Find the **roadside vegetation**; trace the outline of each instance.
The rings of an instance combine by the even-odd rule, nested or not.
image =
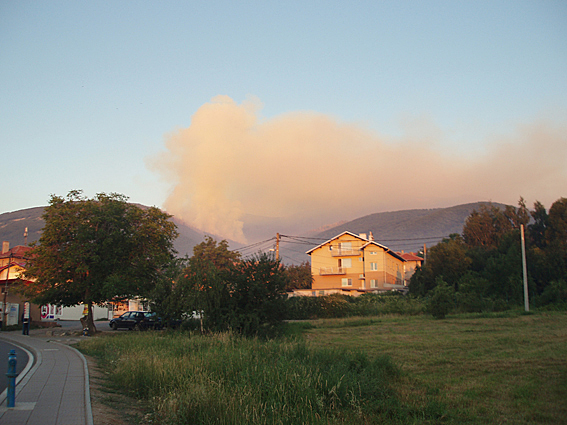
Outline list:
[[[428,311],[440,318],[447,314],[455,312],[492,312],[513,309],[524,305],[524,299],[520,226],[524,225],[530,307],[542,309],[567,311],[567,198],[561,198],[553,203],[549,211],[539,202],[535,202],[533,210],[529,211],[521,198],[517,209],[509,205],[503,210],[496,207],[482,207],[480,211],[474,211],[466,220],[462,235],[454,234],[431,248],[428,252],[425,264],[412,276],[409,288],[411,295],[423,299],[428,305]]]
[[[524,314],[519,310],[501,313],[467,314],[453,315],[439,322],[427,315],[410,316],[393,314],[380,316],[314,320],[288,323],[286,336],[269,340],[246,338],[230,333],[201,334],[192,332],[135,332],[103,335],[82,341],[78,347],[86,354],[97,358],[113,391],[123,392],[142,401],[148,423],[173,424],[275,424],[339,424],[383,423],[388,424],[500,424],[561,424],[567,414],[567,314],[560,312]]]
[[[311,276],[308,264],[286,267],[267,253],[243,260],[226,242],[206,237],[190,258],[174,258],[172,244],[176,232],[167,215],[156,209],[143,210],[127,203],[125,196],[100,194],[90,200],[73,190],[66,199],[54,196],[45,212],[46,229],[34,251],[28,275],[38,280],[23,291],[35,301],[69,305],[86,302],[92,323],[92,303],[138,296],[146,299],[168,328],[164,331],[107,333],[80,341],[79,349],[96,359],[111,391],[136,398],[144,409],[143,424],[420,424],[561,424],[567,416],[567,201],[562,197],[547,210],[538,202],[530,213],[521,198],[518,208],[484,207],[468,216],[462,235],[452,235],[430,249],[425,263],[412,277],[408,293],[365,294],[360,296],[286,297],[289,289],[310,287]],[[526,227],[531,314],[523,311],[522,262],[519,225]]]

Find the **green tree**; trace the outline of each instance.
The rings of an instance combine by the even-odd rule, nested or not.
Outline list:
[[[546,232],[547,257],[549,261],[550,265],[553,269],[555,277],[559,279],[564,279],[567,275],[567,198],[561,198],[554,202],[549,210],[548,225]]]
[[[280,262],[267,254],[261,254],[254,258],[243,261],[232,267],[229,277],[231,307],[229,317],[230,327],[240,333],[246,335],[271,335],[283,321],[285,317],[286,288],[288,281]]]
[[[207,239],[200,248],[195,249],[179,285],[186,289],[182,290],[186,312],[198,312],[201,319],[201,331],[206,332],[218,332],[230,330],[246,335],[268,334],[282,322],[285,317],[285,307],[287,279],[280,262],[267,255],[260,255],[256,258],[241,260],[224,252],[219,258],[229,257],[230,261],[223,261],[221,267],[217,266],[209,255],[201,255],[203,246],[219,248]],[[226,250],[226,246],[221,246],[220,251]]]
[[[437,276],[443,276],[450,285],[457,289],[459,280],[469,269],[472,260],[466,254],[466,246],[461,236],[457,234],[453,234],[448,238],[444,239],[428,251],[427,259],[423,267],[417,269],[410,281],[410,292],[414,294],[424,296],[435,287]]]
[[[217,269],[225,269],[240,261],[241,257],[240,252],[229,250],[229,246],[227,241],[223,240],[217,243],[217,241],[208,235],[204,237],[204,241],[197,245],[193,249],[193,257],[198,258],[201,260],[211,262]]]
[[[34,303],[68,306],[84,303],[88,306],[87,325],[91,332],[96,332],[92,312],[92,304],[103,303],[112,299],[148,295],[155,284],[159,273],[173,258],[173,241],[177,236],[175,225],[169,220],[170,216],[155,208],[142,208],[129,203],[124,195],[100,193],[91,199],[84,198],[81,191],[72,191],[64,198],[53,195],[43,214],[45,224],[41,237],[30,253],[29,266],[25,274],[26,278],[35,281],[24,290]]]
[[[156,284],[149,295],[151,310],[156,312],[164,321],[166,325],[174,321],[182,319],[186,309],[184,301],[187,297],[187,288],[181,284],[185,271],[188,266],[188,258],[173,258],[169,264],[160,271]]]
[[[528,238],[531,245],[540,249],[544,249],[546,245],[545,234],[549,224],[548,214],[544,206],[541,202],[537,201],[534,204],[534,209],[531,213],[531,215],[533,222],[528,225]]]
[[[294,289],[311,289],[313,278],[311,270],[311,266],[309,262],[304,262],[299,265],[289,265],[284,268],[284,272],[287,277],[288,284],[286,288],[287,291],[291,291]]]
[[[503,210],[493,205],[488,206],[482,205],[479,211],[474,210],[466,219],[462,234],[464,240],[468,247],[481,247],[487,249],[493,249],[497,247],[502,237],[515,228],[519,228],[520,224],[527,225],[529,218],[529,213],[526,207],[524,199],[521,197],[518,203],[519,207],[506,206]]]

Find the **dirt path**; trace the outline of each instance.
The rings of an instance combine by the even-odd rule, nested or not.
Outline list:
[[[144,415],[142,407],[138,401],[122,394],[117,393],[106,385],[104,373],[98,366],[95,359],[85,355],[87,362],[89,372],[91,399],[94,425],[130,425],[135,424],[144,425],[150,423]]]

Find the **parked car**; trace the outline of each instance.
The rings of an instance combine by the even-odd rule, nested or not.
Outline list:
[[[151,312],[129,311],[116,318],[112,319],[109,323],[109,325],[112,329],[116,330],[120,328],[125,328],[132,330],[160,329],[162,326],[160,318],[155,313]]]

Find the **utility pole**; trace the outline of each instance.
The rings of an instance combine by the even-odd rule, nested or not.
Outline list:
[[[523,273],[524,295],[525,311],[529,313],[529,298],[528,289],[527,268],[525,246],[524,227],[522,223],[520,226],[521,239],[522,259]]]
[[[279,260],[279,251],[280,235],[278,232],[276,235],[276,261]]]
[[[8,265],[6,269],[6,277],[4,293],[3,304],[3,311],[2,330],[6,329],[7,323],[6,324],[7,316],[7,299],[8,285],[10,268],[12,260],[12,253],[11,251],[9,257],[8,261]]]

